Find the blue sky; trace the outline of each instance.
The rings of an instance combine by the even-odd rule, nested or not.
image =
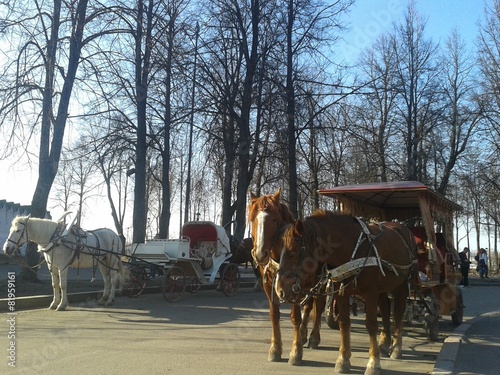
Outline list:
[[[394,23],[399,24],[404,18],[410,0],[356,0],[350,12],[345,18],[349,30],[345,36],[346,43],[339,46],[339,53],[347,62],[354,62],[360,51],[370,47],[375,39],[380,35],[391,30]],[[416,7],[420,15],[427,19],[426,30],[426,35],[435,42],[443,43],[451,33],[452,29],[457,27],[462,38],[467,41],[468,47],[472,49],[479,30],[478,21],[484,18],[484,3],[491,4],[493,0],[416,0]]]

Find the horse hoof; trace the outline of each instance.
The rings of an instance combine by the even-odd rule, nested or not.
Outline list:
[[[268,354],[268,361],[271,362],[277,362],[281,361],[282,354],[280,350],[276,350],[276,349],[271,347]]]
[[[288,364],[294,366],[300,366],[302,363],[302,356],[296,355],[297,356],[293,356],[291,355],[288,361]]]
[[[390,356],[391,359],[400,359],[402,356],[402,352],[400,348],[394,348]]]
[[[381,354],[382,355],[388,357],[389,357],[390,353],[390,348],[388,344],[380,344],[379,346],[379,350]]]
[[[66,306],[60,306],[62,305],[58,306],[57,305],[56,311],[64,311],[66,308]]]
[[[371,357],[368,362],[364,375],[380,375],[382,371],[381,368],[380,364],[380,360],[379,358]]]
[[[312,336],[309,339],[308,346],[309,348],[314,349],[318,349],[320,343],[320,339]]]
[[[57,305],[53,303],[53,305],[52,303],[49,307],[50,310],[55,310],[57,307]]]
[[[99,300],[98,299],[97,304],[102,306],[103,304],[104,306],[105,302],[104,300]]]
[[[380,375],[381,373],[381,368],[367,368],[364,373],[364,375]]]
[[[344,360],[340,359],[342,360],[337,360],[336,362],[334,371],[337,373],[350,373],[350,369],[351,365],[349,360]]]

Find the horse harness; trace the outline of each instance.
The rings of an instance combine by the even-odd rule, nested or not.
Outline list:
[[[410,245],[400,232],[394,229],[404,243],[411,262],[406,265],[401,265],[393,264],[381,258],[374,242],[377,238],[383,235],[384,231],[383,221],[378,223],[380,231],[377,235],[372,235],[366,223],[361,218],[355,218],[361,227],[361,231],[351,257],[350,261],[330,270],[327,269],[326,264],[323,264],[322,270],[317,283],[306,295],[300,304],[305,304],[310,297],[323,294],[319,292],[327,283],[340,282],[341,286],[336,292],[343,296],[344,291],[351,283],[355,286],[357,282],[357,278],[361,272],[366,267],[375,266],[379,267],[381,274],[386,277],[384,269],[391,271],[397,276],[401,276],[398,271],[409,271],[418,261],[411,252]],[[354,259],[359,248],[364,241],[368,241],[369,245],[369,251],[366,257]],[[300,279],[297,272],[297,280],[295,285],[291,289],[296,293],[301,292]],[[306,247],[303,242],[301,249],[301,259],[305,258]],[[352,277],[354,278],[344,285],[344,280]],[[411,271],[406,278],[410,279]]]
[[[64,223],[60,223],[52,235],[48,246],[40,251],[45,253],[50,252],[56,246],[64,246],[72,252],[72,256],[67,265],[63,269],[63,270],[69,267],[75,260],[79,260],[81,254],[87,255],[91,255],[93,259],[93,264],[92,268],[93,272],[92,283],[95,279],[95,276],[98,264],[104,264],[101,259],[106,256],[106,253],[110,253],[112,252],[101,248],[98,236],[92,231],[85,231],[78,226],[72,225],[68,232]],[[89,234],[93,236],[96,242],[95,246],[90,246],[88,243]],[[66,238],[70,233],[75,237],[76,241],[71,241]],[[79,265],[77,268],[77,278],[79,275]]]
[[[25,233],[26,233],[26,242],[28,242],[29,241],[27,228],[27,223],[29,219],[29,217],[28,217],[25,222],[20,221],[19,220],[18,225],[22,225],[23,227],[21,234],[18,239],[17,242],[14,241],[9,238],[6,240],[12,243],[16,246],[16,250],[14,250],[13,254],[19,263],[32,272],[36,274],[37,272],[36,270],[40,268],[45,261],[45,259],[42,260],[34,266],[30,266],[27,262],[24,257],[19,257],[18,255],[18,251],[17,251],[21,245],[20,244]]]

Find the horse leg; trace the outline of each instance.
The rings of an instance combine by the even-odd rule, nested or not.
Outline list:
[[[110,291],[109,296],[104,305],[109,305],[114,303],[117,285],[119,283],[121,262],[117,257],[111,256],[109,264],[107,268],[109,276],[110,286]]]
[[[281,360],[282,352],[282,340],[280,326],[280,308],[279,303],[273,302],[273,288],[272,283],[268,282],[263,282],[264,290],[268,300],[269,306],[269,314],[272,327],[271,345],[269,349],[268,356],[268,361],[277,362]],[[276,302],[277,298],[274,299]]]
[[[61,297],[60,302],[55,310],[60,311],[64,311],[66,308],[68,304],[67,291],[67,283],[68,269],[66,268],[63,270],[59,270],[59,286]]]
[[[104,288],[102,297],[98,300],[98,304],[101,305],[108,304],[110,293],[111,284],[110,279],[110,269],[106,265],[101,262],[99,262],[99,268],[103,277],[104,284]]]
[[[350,361],[351,355],[350,329],[351,327],[349,297],[344,295],[335,295],[335,303],[338,310],[338,321],[340,333],[340,338],[339,355],[336,361],[335,368],[335,372],[340,373],[349,373],[351,365]]]
[[[292,324],[294,328],[294,336],[291,350],[288,363],[292,365],[299,365],[302,363],[303,353],[303,343],[301,335],[301,321],[302,319],[300,306],[294,304],[291,308],[291,318]]]
[[[401,358],[402,354],[402,347],[403,325],[403,318],[405,313],[407,300],[409,293],[408,286],[406,283],[402,283],[397,289],[394,293],[394,333],[392,343],[392,348],[391,359],[397,359]]]
[[[252,267],[254,271],[255,276],[255,280],[254,289],[255,291],[259,292],[263,290],[262,283],[262,278],[258,267],[254,267],[253,263],[252,262]]]
[[[302,310],[300,329],[300,332],[302,340],[302,345],[306,344],[307,340],[308,332],[308,325],[310,317],[311,312],[313,308],[313,300],[311,297],[304,306]]]
[[[52,285],[53,289],[53,300],[48,308],[53,310],[57,308],[61,301],[61,292],[59,284],[59,272],[55,267],[51,266],[50,268]]]
[[[378,294],[373,291],[365,295],[365,315],[366,313],[365,324],[369,335],[370,345],[368,363],[364,375],[379,375],[381,372],[380,353],[377,341],[378,322],[377,319]]]
[[[389,356],[390,350],[390,346],[391,342],[390,335],[390,300],[386,292],[379,295],[378,304],[382,319],[382,329],[380,334],[378,344],[379,350],[384,356]]]
[[[326,296],[319,296],[314,298],[313,321],[314,322],[309,339],[309,343],[308,345],[310,348],[317,349],[319,346],[321,340],[320,333],[322,314],[325,309],[326,303]]]
[[[115,296],[117,284],[118,282],[118,276],[119,276],[117,271],[113,269],[114,270],[110,270],[109,274],[110,282],[110,291],[109,296],[106,302],[105,301],[105,305],[109,305],[114,303]]]

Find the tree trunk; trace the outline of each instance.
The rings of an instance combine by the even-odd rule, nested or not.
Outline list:
[[[292,44],[294,17],[294,0],[289,0],[288,11],[287,38],[287,75],[286,88],[287,106],[288,160],[289,201],[288,203],[291,212],[296,218],[298,211],[298,198],[297,175],[295,121],[295,101],[293,75],[293,57]]]
[[[59,35],[61,0],[55,0],[50,38],[47,47],[45,85],[43,94],[42,125],[40,139],[39,162],[39,175],[36,188],[32,199],[31,216],[42,218],[46,217],[48,197],[57,172],[61,153],[70,100],[77,70],[79,65],[86,14],[88,0],[80,0],[77,5],[76,12],[73,22],[74,30],[70,40],[68,64],[56,117],[52,129],[54,82],[54,74]],[[27,263],[31,268],[37,264],[40,258],[36,246],[30,245],[27,249],[26,256]],[[36,279],[36,273],[24,271],[22,277],[31,280]]]
[[[144,34],[143,26],[144,8],[144,2],[140,0],[138,4],[138,10],[137,25],[135,45],[135,69],[137,113],[137,129],[135,171],[134,202],[133,223],[133,243],[144,243],[146,236],[147,215],[146,188],[146,180],[147,176],[146,169],[147,165],[146,161],[147,151],[147,118],[148,81],[149,75],[150,59],[152,43],[152,17],[153,5],[151,0],[148,7],[146,32],[144,44],[145,46],[144,57],[142,57],[142,45]]]

